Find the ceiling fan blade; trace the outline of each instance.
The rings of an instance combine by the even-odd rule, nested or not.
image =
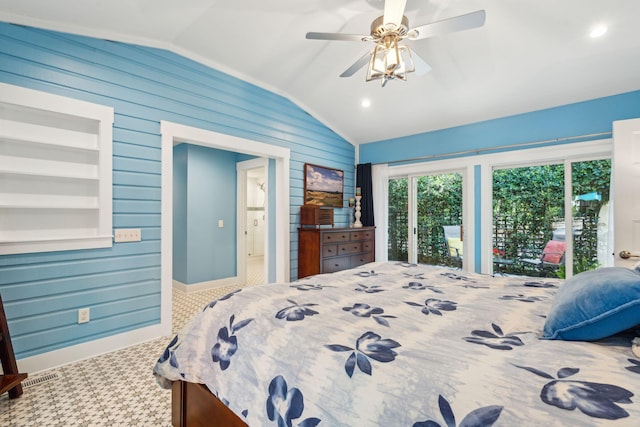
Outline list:
[[[480,10],[478,11],[450,18],[416,27],[410,30],[407,37],[412,40],[416,40],[445,34],[474,28],[483,26],[485,22],[486,14],[484,10]]]
[[[412,55],[414,64],[415,71],[415,75],[417,76],[421,76],[425,75],[431,71],[432,67],[418,55],[417,55],[415,51],[414,50]]]
[[[346,34],[338,33],[309,32],[306,35],[306,39],[322,40],[343,41],[367,41],[371,40],[371,36],[367,35]]]
[[[356,73],[357,71],[367,64],[370,60],[371,52],[367,52],[352,65],[339,76],[342,77],[349,77]]]
[[[407,0],[385,0],[384,9],[383,25],[392,24],[398,26],[401,24],[405,9]]]

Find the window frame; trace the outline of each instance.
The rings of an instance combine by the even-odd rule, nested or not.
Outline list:
[[[465,236],[463,243],[464,258],[463,263],[463,271],[474,271],[487,274],[493,274],[492,236],[493,210],[492,171],[496,168],[521,167],[552,163],[565,163],[565,174],[572,172],[566,166],[574,162],[607,159],[612,159],[613,142],[611,138],[606,138],[571,143],[549,144],[543,146],[441,160],[435,160],[398,165],[388,165],[388,178],[408,178],[410,189],[411,176],[430,175],[445,173],[463,173],[463,224]],[[412,227],[416,217],[410,218],[414,209],[410,190],[409,199],[409,209],[410,213],[409,226],[410,254],[409,259],[412,263],[411,249]],[[567,246],[567,263],[572,262],[573,256],[572,244]],[[565,197],[565,212],[571,212],[571,197]],[[571,180],[565,180],[565,194],[571,194]],[[568,216],[564,221],[569,222],[572,216]],[[476,203],[477,198],[481,199]]]

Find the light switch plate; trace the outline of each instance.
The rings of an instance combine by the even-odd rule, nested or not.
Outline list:
[[[114,242],[118,243],[123,242],[134,242],[141,241],[141,229],[137,228],[138,229],[118,229],[114,230]]]

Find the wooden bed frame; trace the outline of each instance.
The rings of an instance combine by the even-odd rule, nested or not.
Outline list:
[[[211,393],[205,385],[180,381],[174,381],[172,387],[172,425],[175,427],[193,427],[204,426],[227,427],[248,427],[246,423],[244,422],[215,396]]]

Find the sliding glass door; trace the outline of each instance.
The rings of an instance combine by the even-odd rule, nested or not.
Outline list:
[[[442,173],[427,175],[413,175],[389,180],[389,246],[388,259],[392,260],[437,265],[461,267],[464,255],[462,219],[463,179],[461,173]]]
[[[606,256],[607,210],[609,196],[610,160],[566,161],[561,163],[519,167],[493,168],[493,207],[492,252],[494,273],[565,278],[582,271],[594,269],[603,264],[602,258]]]
[[[408,178],[403,177],[399,178],[390,178],[388,190],[388,261],[397,261],[408,262],[409,258],[409,232],[408,234],[409,220],[408,189]]]

